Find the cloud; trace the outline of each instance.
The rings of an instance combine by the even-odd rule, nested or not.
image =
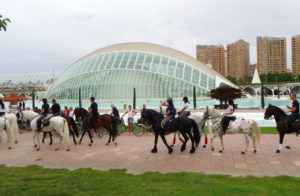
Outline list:
[[[152,42],[174,48],[195,57],[196,44],[221,44],[225,45],[243,39],[250,43],[251,64],[256,62],[256,36],[282,36],[287,37],[288,59],[288,65],[290,65],[290,37],[300,33],[300,27],[297,20],[300,16],[298,9],[300,5],[300,1],[296,0],[283,1],[277,0],[251,0],[226,0],[199,1],[195,0],[153,0],[149,1],[131,0],[76,0],[72,1],[51,0],[43,1],[33,0],[21,1],[1,0],[1,7],[4,8],[1,15],[8,17],[13,21],[8,26],[8,32],[0,32],[0,66],[5,68],[1,72],[8,73],[63,70],[75,61],[88,53],[111,44],[135,41]]]

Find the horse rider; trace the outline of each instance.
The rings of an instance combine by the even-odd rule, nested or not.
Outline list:
[[[231,120],[235,120],[237,118],[234,115],[234,103],[232,99],[229,99],[228,102],[228,106],[225,113],[223,114],[224,116],[221,121],[221,126],[223,127],[221,127],[225,135],[225,132],[229,125],[229,123]]]
[[[0,117],[4,115],[5,115],[5,106],[3,100],[0,99]]]
[[[90,105],[91,111],[89,113],[87,120],[89,129],[93,128],[92,127],[92,123],[96,121],[98,116],[99,116],[98,107],[97,102],[96,104],[95,99],[94,97],[90,97],[91,107]]]
[[[190,104],[188,99],[185,95],[185,97],[183,97],[184,104],[183,108],[181,108],[179,112],[178,111],[180,117],[185,116],[189,116],[190,114]]]
[[[42,124],[42,120],[46,118],[46,116],[50,113],[49,108],[50,108],[48,102],[47,104],[47,99],[45,98],[43,98],[42,101],[43,102],[42,109],[40,113],[40,115],[41,115],[37,121],[38,132],[39,131],[42,129],[41,124]]]
[[[162,124],[162,128],[167,128],[167,126],[170,120],[175,118],[176,112],[176,110],[174,106],[172,98],[168,98],[167,101],[167,106],[168,106],[166,110],[166,112],[167,113],[163,114],[167,116],[162,120],[161,126]]]
[[[55,99],[52,99],[52,107],[51,108],[53,117],[54,116],[59,116],[61,114],[61,110],[60,106],[56,101]]]
[[[298,136],[300,132],[299,131],[294,122],[298,119],[299,119],[299,103],[296,98],[296,94],[295,93],[291,93],[290,96],[291,101],[292,99],[292,107],[288,106],[286,107],[290,110],[287,110],[287,113],[291,112],[290,113],[288,120],[286,121],[286,125],[287,123],[288,127],[290,127],[296,132],[296,136]]]

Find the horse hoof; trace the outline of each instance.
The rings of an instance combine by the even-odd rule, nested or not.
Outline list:
[[[55,151],[58,151],[59,149],[60,148],[55,148]]]
[[[203,145],[203,148],[206,148],[206,145]]]
[[[171,146],[170,144],[170,147],[174,147],[173,143]]]
[[[35,149],[38,151],[41,149],[39,148]]]
[[[35,148],[38,146],[35,144],[34,147]]]
[[[221,150],[219,150],[219,153],[223,153],[223,151]]]
[[[19,141],[15,141],[15,144],[19,143],[17,142]]]
[[[52,145],[52,143],[49,143],[49,145]]]
[[[153,149],[152,148],[151,153],[157,153],[157,149]]]
[[[190,152],[190,153],[194,153],[195,151],[195,149],[191,149]]]
[[[91,142],[88,146],[92,146]]]
[[[255,149],[254,152],[254,154],[258,151]]]
[[[280,153],[280,152],[279,148],[277,151],[276,149],[276,153]]]
[[[290,146],[286,146],[286,149],[291,149],[291,147]]]
[[[9,145],[8,149],[12,149],[11,145],[10,147]]]
[[[44,141],[41,142],[44,143]]]
[[[181,152],[185,151],[185,148],[181,148]]]
[[[69,147],[66,151],[70,151]]]
[[[80,145],[81,145],[81,142],[77,143]]]
[[[109,144],[110,143],[106,143],[107,147]]]
[[[214,151],[214,148],[210,149],[213,151]]]
[[[172,154],[173,150],[174,149],[170,148],[168,154]]]
[[[195,144],[196,149],[199,145],[200,144]]]
[[[114,143],[115,146],[117,146],[117,143]]]
[[[76,145],[77,145],[77,143],[73,143]]]
[[[245,154],[244,150],[243,152],[242,150],[241,154]]]

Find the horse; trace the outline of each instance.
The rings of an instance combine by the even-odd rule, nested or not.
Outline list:
[[[45,127],[43,127],[41,131],[38,131],[36,120],[41,116],[39,114],[33,111],[29,110],[25,110],[23,111],[22,112],[22,118],[23,122],[30,121],[30,125],[32,129],[34,132],[33,140],[34,146],[36,150],[40,150],[40,140],[39,136],[40,132],[49,132],[54,131],[59,134],[58,135],[60,138],[59,143],[55,150],[59,150],[59,148],[64,137],[66,147],[67,147],[66,151],[70,151],[69,131],[69,129],[67,121],[63,118],[59,116],[54,116],[50,118],[50,125]]]
[[[234,134],[240,132],[244,133],[246,144],[245,148],[241,153],[241,154],[245,154],[247,152],[249,144],[249,137],[252,139],[253,143],[253,152],[255,153],[257,152],[256,143],[256,139],[258,143],[260,146],[260,129],[256,121],[254,120],[237,117],[235,121],[231,121],[229,126],[226,130],[226,134]],[[213,136],[211,139],[211,150],[214,151],[213,143],[214,137],[215,139],[218,135],[221,141],[222,149],[223,150],[219,150],[219,153],[222,153],[224,150],[223,137],[225,133],[222,129],[221,121],[223,116],[220,112],[213,108],[210,108],[206,107],[206,111],[204,113],[204,118],[208,118],[212,120],[212,127],[215,131]],[[255,136],[251,133],[251,129],[253,129],[254,130]]]
[[[169,124],[169,128],[167,129],[161,127],[161,121],[162,121],[164,117],[163,117],[162,113],[158,113],[157,111],[149,109],[144,109],[142,112],[141,117],[143,124],[148,124],[152,125],[153,130],[155,134],[155,142],[154,147],[151,151],[152,153],[156,153],[157,151],[157,145],[158,137],[159,135],[168,149],[168,153],[171,154],[173,151],[172,147],[169,146],[165,138],[165,134],[175,132],[179,130],[180,134],[184,137],[185,140],[181,147],[181,152],[185,151],[187,141],[191,138],[192,146],[190,152],[190,153],[194,153],[196,149],[194,143],[196,143],[196,147],[199,145],[201,136],[197,125],[195,121],[186,117],[179,117],[172,120]],[[193,135],[191,130],[193,127]]]
[[[109,145],[112,138],[112,142],[114,142],[117,135],[117,126],[115,120],[113,116],[107,114],[103,114],[98,116],[96,122],[92,123],[92,129],[105,128],[109,133],[109,139],[106,145]],[[83,137],[84,136],[86,132],[88,132],[90,140],[90,142],[89,146],[91,146],[93,142],[92,138],[91,131],[88,127],[87,116],[88,118],[88,111],[83,108],[75,108],[74,113],[76,119],[81,118],[81,119],[83,123],[84,130],[80,139],[79,144],[81,144]],[[113,144],[117,145],[117,141]]]
[[[0,117],[0,143],[1,143],[3,139],[2,138],[2,132],[5,131],[7,136],[8,144],[9,144],[8,149],[12,149],[13,143],[18,143],[19,130],[16,117],[12,114],[7,114]]]
[[[74,120],[72,117],[64,115],[60,116],[67,120],[67,122],[69,127],[70,133],[72,136],[74,144],[77,145],[77,142],[75,136],[78,137],[79,137],[79,134],[78,129]],[[50,145],[52,145],[53,141],[52,137],[52,133],[50,132],[44,132],[43,135],[42,143],[44,143],[45,139],[47,135],[48,134],[49,134],[50,140],[49,146]]]
[[[203,118],[203,115],[198,113],[192,113],[188,116],[187,116],[188,118],[193,119],[196,123],[198,127],[198,129],[200,132],[200,134],[204,133],[204,139],[205,137],[204,141],[203,148],[206,148],[206,146],[208,143],[208,139],[207,134],[205,128],[205,124],[207,120],[208,119]],[[165,113],[166,112],[167,106],[160,106],[160,109],[161,113]],[[180,137],[180,133],[179,135],[178,133],[178,137]],[[180,139],[182,138],[178,138]]]
[[[290,133],[293,131],[287,126],[286,121],[288,119],[288,115],[281,109],[277,107],[270,104],[269,105],[265,111],[264,118],[267,120],[271,118],[274,114],[274,116],[276,123],[276,128],[279,134],[279,147],[276,151],[276,153],[280,153],[280,152],[284,147],[287,149],[291,149],[291,147],[287,145],[287,147],[283,142],[285,134]],[[300,122],[299,120],[295,122],[298,129],[300,128]]]

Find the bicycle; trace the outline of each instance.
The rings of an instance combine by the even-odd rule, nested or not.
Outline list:
[[[133,126],[132,130],[135,135],[139,137],[140,135],[141,137],[144,133],[148,132],[149,133],[153,133],[153,130],[151,125],[145,125],[140,121],[138,119],[138,122],[133,124]]]
[[[119,134],[124,133],[128,131],[128,127],[125,123],[124,118],[121,118],[121,122],[119,126],[118,135],[121,135]]]

